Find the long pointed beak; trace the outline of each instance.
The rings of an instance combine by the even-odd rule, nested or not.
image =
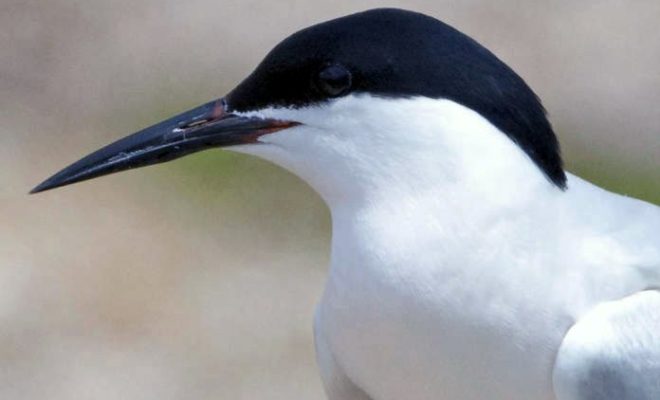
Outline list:
[[[225,100],[219,99],[188,111],[121,139],[92,153],[55,174],[34,188],[30,193],[36,193],[62,186],[129,169],[165,162],[196,152],[215,147],[223,147],[240,144],[255,143],[260,136],[297,125],[295,122],[241,116],[228,112]]]

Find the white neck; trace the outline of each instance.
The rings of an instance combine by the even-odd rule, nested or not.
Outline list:
[[[399,203],[422,198],[444,203],[445,207],[466,208],[478,204],[478,208],[509,208],[532,201],[538,191],[561,193],[560,189],[551,184],[523,151],[504,134],[477,113],[452,101],[423,98],[390,99],[363,95],[351,95],[323,105],[296,109],[267,109],[249,113],[271,118],[299,121],[301,126],[261,137],[261,145],[242,146],[236,150],[265,158],[291,171],[309,183],[325,200],[334,214],[386,202]]]

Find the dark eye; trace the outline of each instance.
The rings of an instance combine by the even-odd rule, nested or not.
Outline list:
[[[349,70],[339,64],[332,64],[324,67],[319,73],[317,79],[317,86],[322,92],[332,97],[335,97],[346,93],[350,89],[352,82],[352,76]]]

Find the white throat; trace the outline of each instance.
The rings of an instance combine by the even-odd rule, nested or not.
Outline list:
[[[361,94],[349,96],[316,106],[301,108],[272,108],[254,111],[246,114],[301,122],[300,126],[260,137],[260,144],[240,146],[234,150],[259,156],[291,171],[311,185],[324,199],[332,210],[346,206],[353,208],[388,199],[403,201],[408,198],[431,196],[446,202],[480,200],[485,207],[488,203],[508,206],[525,200],[533,192],[559,192],[520,148],[488,121],[472,110],[449,100],[437,100],[419,97],[391,99]]]
[[[645,268],[631,269],[630,265],[656,265],[619,250],[599,234],[605,230],[611,236],[612,208],[619,200],[599,204],[603,193],[569,175],[571,190],[565,192],[551,183],[533,161],[512,140],[477,113],[452,101],[422,98],[390,99],[362,95],[346,97],[317,107],[294,109],[268,109],[255,112],[261,116],[301,122],[300,126],[261,137],[261,144],[242,146],[238,150],[265,158],[297,174],[321,194],[331,210],[333,228],[330,272],[316,318],[316,330],[323,335],[325,344],[354,383],[375,398],[433,399],[441,392],[445,398],[488,399],[553,399],[551,377],[557,349],[568,328],[585,311],[602,301],[617,299],[648,287],[649,276]],[[321,369],[329,368],[321,352]],[[592,222],[586,224],[583,216],[593,214]]]

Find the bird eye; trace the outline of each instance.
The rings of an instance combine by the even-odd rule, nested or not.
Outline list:
[[[332,97],[336,97],[345,93],[350,89],[352,82],[352,76],[349,70],[343,66],[338,64],[332,64],[324,67],[319,73],[317,79],[317,86],[322,92]]]

